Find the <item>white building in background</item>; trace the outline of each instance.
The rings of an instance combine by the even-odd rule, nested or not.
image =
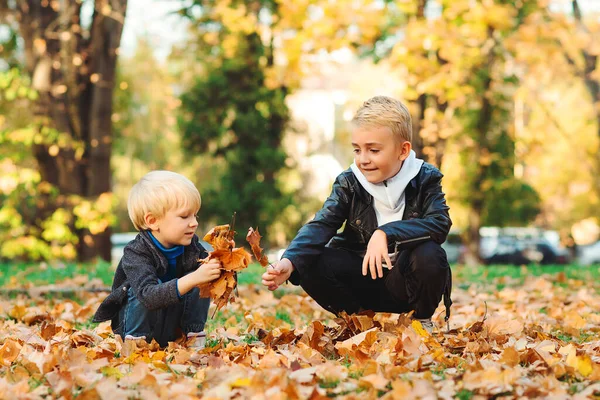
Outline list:
[[[292,118],[291,130],[286,136],[284,143],[287,152],[294,160],[301,173],[306,177],[305,194],[311,197],[324,198],[330,192],[331,184],[337,175],[348,167],[335,158],[333,148],[335,144],[336,123],[335,119],[336,107],[330,91],[315,89],[300,89],[286,99]]]
[[[398,71],[393,71],[383,63],[376,65],[368,61],[360,61],[349,51],[342,50],[329,54],[322,54],[311,59],[312,70],[303,81],[301,87],[285,98],[291,114],[291,128],[286,135],[284,146],[288,155],[294,160],[296,165],[307,179],[303,188],[308,196],[324,200],[331,190],[331,185],[339,173],[348,168],[353,159],[353,154],[347,125],[357,108],[367,99],[375,95],[387,95],[399,97],[405,86]]]

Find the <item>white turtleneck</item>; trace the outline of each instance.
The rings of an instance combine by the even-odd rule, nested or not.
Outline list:
[[[369,182],[354,162],[351,166],[352,171],[360,183],[368,193],[372,195],[374,199],[374,207],[376,214],[378,227],[392,221],[398,221],[402,220],[405,206],[405,190],[410,181],[418,174],[424,161],[420,159],[416,158],[416,153],[411,149],[409,156],[404,162],[399,172],[394,176],[381,183],[374,184]]]

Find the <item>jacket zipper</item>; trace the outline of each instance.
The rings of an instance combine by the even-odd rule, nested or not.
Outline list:
[[[403,241],[397,242],[396,243],[397,246],[406,243],[408,243],[420,240],[430,239],[432,237],[430,236],[426,236],[422,237],[409,239]]]

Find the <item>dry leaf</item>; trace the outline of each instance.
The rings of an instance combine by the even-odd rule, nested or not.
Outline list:
[[[204,262],[213,259],[217,259],[221,263],[223,270],[219,278],[200,287],[200,294],[204,297],[210,297],[213,301],[218,309],[220,309],[233,300],[232,294],[237,285],[237,272],[247,268],[251,260],[251,256],[244,248],[233,248],[233,237],[235,232],[230,231],[229,225],[221,225],[213,228],[204,236],[204,240],[211,244],[214,250],[210,252],[207,258],[199,261]]]
[[[255,258],[259,262],[261,266],[265,267],[270,264],[267,258],[263,253],[263,249],[260,246],[260,240],[262,237],[259,232],[257,227],[255,231],[252,227],[250,227],[247,234],[246,239],[250,246]]]

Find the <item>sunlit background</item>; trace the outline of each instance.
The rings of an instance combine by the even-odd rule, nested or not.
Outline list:
[[[599,236],[600,158],[598,150],[600,134],[600,1],[500,0],[280,1],[19,1],[1,0],[0,11],[0,256],[4,260],[111,259],[111,248],[122,246],[132,235],[114,235],[133,231],[126,209],[127,192],[139,178],[152,169],[170,169],[192,178],[203,196],[199,234],[216,224],[227,223],[236,211],[238,232],[259,225],[266,245],[275,252],[288,244],[299,227],[313,216],[327,196],[334,178],[352,162],[348,122],[361,102],[378,93],[397,97],[408,104],[414,120],[413,146],[420,157],[440,168],[454,226],[447,250],[453,261],[476,262],[519,250],[525,261],[542,262],[550,250],[556,262],[600,262]]]

